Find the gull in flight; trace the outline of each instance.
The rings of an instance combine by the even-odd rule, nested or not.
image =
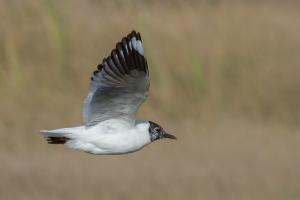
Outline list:
[[[49,144],[63,144],[70,148],[93,154],[123,154],[137,151],[141,149],[145,146],[159,139],[165,138],[176,139],[176,137],[165,132],[161,126],[151,121],[139,121],[135,119],[135,114],[140,106],[148,96],[149,90],[149,74],[147,62],[144,53],[143,44],[139,33],[133,31],[116,44],[115,48],[107,58],[103,59],[102,63],[97,66],[97,70],[93,72],[90,83],[89,92],[84,103],[84,125],[78,127],[64,128],[52,130],[44,130],[40,131]]]

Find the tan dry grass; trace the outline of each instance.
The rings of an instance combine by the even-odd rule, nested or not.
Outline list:
[[[42,139],[38,140],[40,144],[25,150],[19,149],[14,151],[8,150],[1,154],[1,173],[0,195],[1,199],[62,199],[210,199],[297,199],[299,195],[299,144],[300,140],[298,132],[282,126],[272,127],[268,125],[252,124],[239,120],[224,120],[211,125],[203,124],[196,126],[192,121],[186,121],[176,125],[176,133],[181,136],[177,143],[171,143],[164,141],[160,141],[136,153],[123,156],[94,156],[69,150],[62,147],[42,145]]]
[[[272,1],[255,2],[233,1],[225,3],[220,1],[186,2],[115,2],[109,3],[93,1],[27,1],[0,1],[0,93],[1,97],[0,112],[0,199],[283,199],[299,199],[300,193],[299,155],[300,83],[299,74],[300,28],[299,3]],[[81,123],[81,107],[91,72],[117,41],[134,28],[142,32],[151,73],[151,96],[139,113],[141,119],[154,119],[180,138],[177,143],[158,142],[137,153],[124,156],[93,156],[46,144],[37,133],[41,129],[77,125]]]

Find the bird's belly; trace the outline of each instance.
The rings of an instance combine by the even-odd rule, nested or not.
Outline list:
[[[88,148],[84,149],[81,149],[89,153],[96,154],[123,154],[137,151],[144,147],[146,145],[150,143],[149,139],[140,135],[132,134],[126,134],[123,133],[119,134],[104,134],[98,135],[92,138],[92,140],[88,141],[87,144]]]
[[[103,139],[97,142],[94,142],[96,146],[104,152],[106,152],[110,154],[120,154],[132,152],[136,151],[142,148],[146,145],[146,143],[135,141],[129,138],[124,138],[124,139],[117,137],[119,138],[113,138]]]

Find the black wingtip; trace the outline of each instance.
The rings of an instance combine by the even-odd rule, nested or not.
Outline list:
[[[96,70],[92,73],[95,75],[97,75],[99,72],[99,70]]]
[[[138,40],[142,41],[140,33],[139,32],[136,34],[137,40]]]
[[[102,64],[98,64],[97,67],[98,70],[101,71],[103,67],[103,64],[101,63]]]
[[[140,33],[134,30],[132,30],[131,33],[130,33],[125,37],[129,40],[134,37],[136,37],[137,40],[141,40],[141,38]]]
[[[102,64],[97,65],[97,69],[92,76],[96,76],[98,72],[102,72],[102,70],[109,76],[115,79],[119,79],[119,76],[130,73],[130,71],[135,69],[139,71],[143,71],[148,74],[148,68],[146,59],[144,56],[143,44],[142,43],[141,34],[135,30],[132,30],[127,36],[123,37],[121,41],[116,44],[115,49],[112,50],[110,56],[102,60]],[[90,79],[93,81],[93,78]],[[135,44],[135,46],[132,45]]]
[[[131,35],[136,36],[137,32],[134,30],[132,30]]]

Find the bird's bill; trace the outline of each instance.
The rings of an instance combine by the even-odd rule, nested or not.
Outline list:
[[[167,138],[177,140],[177,139],[178,138],[173,135],[169,134],[165,132],[164,134],[164,138]]]

